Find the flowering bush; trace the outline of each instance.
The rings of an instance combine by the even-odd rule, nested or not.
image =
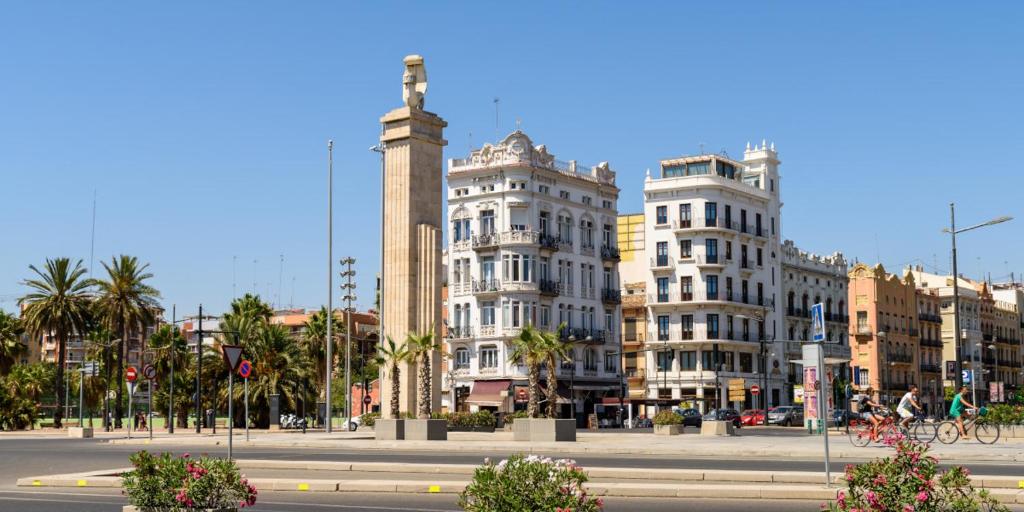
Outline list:
[[[1024,405],[994,404],[987,407],[988,414],[979,420],[989,424],[1012,425],[1024,425]]]
[[[129,457],[134,469],[122,475],[123,493],[127,495],[131,504],[142,509],[152,509],[170,512],[198,509],[232,509],[252,506],[256,503],[257,490],[241,474],[232,460],[204,457],[193,459],[187,453],[177,458],[168,452],[157,457],[145,451],[140,451]]]
[[[594,512],[603,510],[602,498],[589,497],[583,485],[587,480],[586,473],[571,460],[563,459],[558,460],[532,455],[528,456],[516,455],[495,464],[485,459],[484,465],[476,469],[472,481],[460,495],[459,504],[464,510],[472,512],[532,512],[536,511],[555,512]]]
[[[683,423],[683,419],[681,415],[673,411],[668,410],[664,410],[657,413],[653,419],[653,424],[658,426],[663,425],[679,425]]]
[[[910,512],[944,512],[1009,511],[983,490],[976,492],[970,482],[968,470],[962,467],[953,467],[940,474],[938,470],[938,461],[935,457],[927,455],[928,446],[905,438],[886,439],[886,444],[896,448],[895,456],[876,460],[864,464],[847,466],[845,475],[848,485],[848,491],[838,491],[836,501],[823,506],[823,510],[849,512],[889,511]]]

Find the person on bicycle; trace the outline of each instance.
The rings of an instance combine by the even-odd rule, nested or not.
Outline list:
[[[872,423],[871,439],[877,438],[877,430],[882,419],[879,415],[875,414],[874,410],[882,406],[873,400],[874,389],[868,387],[860,399],[858,408],[862,418]]]
[[[911,385],[908,392],[903,396],[898,405],[897,412],[901,418],[899,425],[904,429],[908,428],[909,423],[915,416],[914,412],[910,409],[912,408],[923,412],[922,408],[917,401],[917,397],[918,387],[915,385]]]
[[[962,416],[966,410],[977,410],[977,407],[966,400],[969,390],[967,386],[961,386],[958,392],[954,398],[950,408],[949,414],[955,421],[961,436],[966,437],[967,435],[963,421]]]

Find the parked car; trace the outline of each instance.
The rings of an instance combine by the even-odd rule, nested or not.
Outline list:
[[[779,406],[769,410],[768,417],[769,424],[773,424],[785,426],[791,426],[796,425],[803,426],[803,408],[798,406]]]
[[[741,421],[744,426],[764,425],[765,416],[764,411],[759,409],[756,410],[752,409],[750,410],[746,410],[741,413]]]
[[[701,427],[702,419],[700,412],[697,409],[690,408],[686,409],[677,409],[674,411],[683,418],[683,425],[688,426]]]
[[[703,421],[728,421],[732,422],[735,428],[740,428],[742,425],[742,421],[739,412],[734,409],[712,409],[703,416]]]

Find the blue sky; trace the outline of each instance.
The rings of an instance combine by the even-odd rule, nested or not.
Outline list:
[[[425,55],[430,85],[426,107],[448,120],[446,158],[464,156],[472,146],[496,139],[494,97],[500,97],[500,133],[508,133],[519,118],[523,130],[563,160],[609,161],[618,174],[621,211],[640,211],[643,170],[657,167],[657,159],[705,150],[740,155],[746,141],[774,140],[782,158],[783,234],[812,252],[843,251],[851,260],[880,261],[893,268],[915,261],[948,270],[948,241],[939,231],[948,221],[948,203],[956,200],[963,223],[1014,214],[1014,222],[963,235],[960,268],[967,275],[1024,273],[1024,216],[1020,199],[1024,178],[1016,164],[1024,150],[1024,43],[1019,36],[1020,4],[859,3],[550,3],[228,2],[22,2],[6,4],[0,19],[0,301],[0,308],[13,310],[29,265],[63,255],[89,260],[92,191],[98,198],[94,263],[125,252],[149,262],[166,305],[191,313],[200,301],[216,312],[228,305],[234,281],[238,293],[254,290],[274,302],[314,308],[325,301],[326,139],[335,139],[335,257],[357,257],[360,306],[369,306],[378,262],[378,160],[366,149],[377,141],[379,116],[401,103],[402,56],[413,52]]]

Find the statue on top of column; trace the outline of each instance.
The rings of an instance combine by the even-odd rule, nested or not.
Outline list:
[[[427,88],[427,81],[423,57],[419,55],[409,55],[404,58],[404,63],[406,67],[403,77],[403,99],[405,104],[410,107],[422,110],[424,107],[424,101]]]

